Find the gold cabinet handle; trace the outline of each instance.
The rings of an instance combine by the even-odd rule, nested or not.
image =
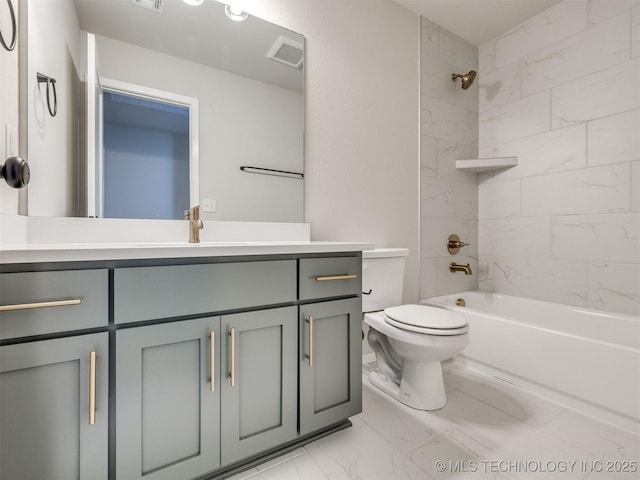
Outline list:
[[[210,391],[213,392],[215,391],[215,331],[210,331],[209,340],[210,338],[210,352],[209,350],[210,356]]]
[[[310,317],[304,321],[309,324],[309,354],[304,356],[308,359],[309,363],[309,367],[313,367],[313,316],[308,316]]]
[[[89,425],[95,425],[96,396],[96,351],[91,351],[89,359]]]
[[[359,277],[355,274],[341,274],[343,275],[321,276],[316,276],[315,280],[320,282],[321,281],[330,281],[343,280],[356,279]]]
[[[230,330],[230,375],[231,387],[235,387],[235,328],[232,327]]]
[[[47,301],[31,303],[10,305],[0,305],[0,312],[12,311],[21,310],[26,310],[40,308],[53,307],[64,306],[77,305],[81,304],[81,299],[70,299],[68,300]]]

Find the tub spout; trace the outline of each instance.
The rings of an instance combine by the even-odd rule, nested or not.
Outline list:
[[[459,272],[464,272],[466,276],[467,275],[472,275],[472,271],[469,262],[465,265],[455,264],[457,263],[451,263],[449,268],[452,273]]]

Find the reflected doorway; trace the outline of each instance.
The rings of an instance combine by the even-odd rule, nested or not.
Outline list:
[[[86,85],[86,214],[90,217],[154,219],[183,219],[185,210],[199,203],[199,99],[163,90],[102,77],[96,68],[88,70]]]
[[[184,211],[190,207],[189,150],[189,107],[177,105],[105,89],[103,95],[102,213],[106,218],[183,219]]]

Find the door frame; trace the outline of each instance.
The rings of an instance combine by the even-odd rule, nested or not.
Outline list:
[[[189,109],[189,195],[190,207],[199,204],[199,100],[196,98],[132,83],[100,76],[100,88],[101,92],[99,109],[100,113],[99,119],[100,123],[98,130],[100,134],[97,140],[102,143],[96,161],[96,175],[102,183],[102,173],[104,153],[103,136],[103,92],[111,92],[174,105]],[[102,216],[104,201],[103,187],[96,184],[97,202],[96,211]]]

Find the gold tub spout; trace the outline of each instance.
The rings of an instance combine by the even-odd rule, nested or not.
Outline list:
[[[464,272],[466,276],[467,275],[471,275],[472,271],[469,262],[465,265],[455,264],[457,263],[451,263],[449,267],[452,273],[457,272]]]
[[[200,207],[198,205],[184,211],[184,219],[189,221],[189,243],[200,243],[199,232],[204,226],[202,221],[199,216]]]

